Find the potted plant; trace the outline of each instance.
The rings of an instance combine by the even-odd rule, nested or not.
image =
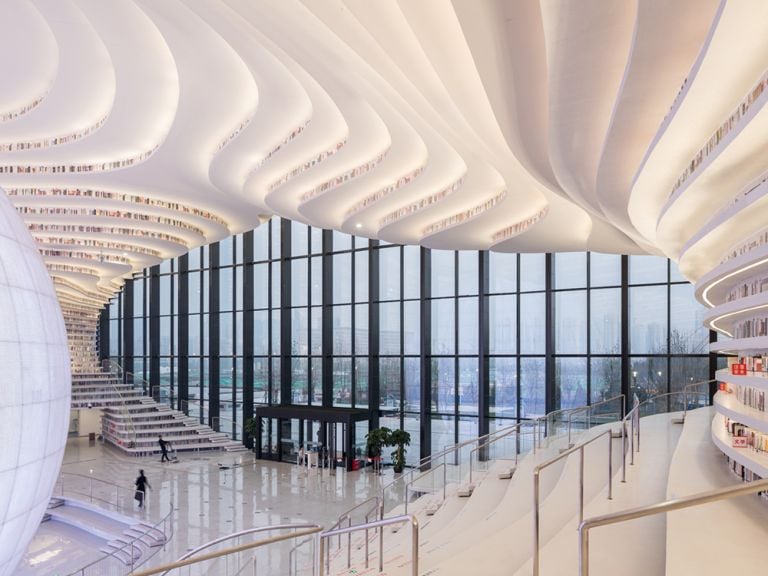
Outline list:
[[[390,436],[392,432],[389,428],[385,427],[371,429],[367,435],[366,433],[367,449],[367,457],[372,460],[375,470],[381,471],[381,455],[383,447],[390,445]]]
[[[255,439],[258,433],[258,424],[257,419],[254,417],[247,419],[244,423],[244,430],[249,440],[250,439]],[[254,447],[255,450],[255,444]]]
[[[406,447],[410,445],[411,437],[409,432],[399,429],[391,432],[389,436],[389,445],[395,447],[395,449],[392,453],[394,472],[399,474],[403,472],[405,465],[405,456],[407,452]]]

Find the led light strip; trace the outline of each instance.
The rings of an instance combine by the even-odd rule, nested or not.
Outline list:
[[[710,307],[714,308],[716,305],[709,300],[708,295],[713,288],[732,277],[761,265],[768,263],[768,258],[764,258],[764,259],[729,273],[711,284],[702,292],[702,298]]]
[[[353,205],[345,214],[345,220],[355,215],[371,205],[377,202],[399,188],[408,184],[423,172],[425,166],[421,166],[406,175],[402,176],[392,183],[367,196]]]
[[[506,190],[503,190],[481,204],[480,204],[432,224],[426,227],[422,230],[422,235],[427,236],[452,228],[465,222],[474,219],[484,213],[491,209],[504,199],[507,193]]]
[[[159,144],[154,147],[136,156],[114,161],[91,164],[51,165],[0,165],[0,174],[69,174],[102,172],[116,170],[128,167],[141,162],[149,158],[158,148]]]
[[[205,232],[200,228],[177,219],[123,210],[106,210],[93,208],[61,207],[46,207],[16,206],[16,211],[25,216],[50,216],[83,217],[81,216],[108,218],[117,218],[121,220],[134,220],[159,224],[182,229],[195,233],[205,238]]]
[[[494,243],[497,243],[516,236],[522,233],[545,217],[549,211],[549,206],[547,206],[535,215],[507,227],[493,234],[492,239]]]
[[[386,156],[390,149],[389,146],[386,150],[373,159],[355,167],[348,171],[331,179],[327,180],[301,196],[299,200],[303,203],[347,182],[366,174],[375,168]]]
[[[17,142],[0,143],[0,151],[3,152],[33,150],[46,148],[61,145],[79,140],[95,132],[102,127],[106,120],[107,115],[94,124],[82,130],[61,136],[47,138],[36,140]]]
[[[181,245],[186,248],[190,247],[189,243],[184,239],[164,233],[154,232],[142,229],[117,227],[86,225],[65,225],[42,223],[26,223],[29,230],[33,232],[54,232],[58,233],[71,232],[106,234],[118,236],[131,236],[161,240]]]
[[[379,227],[382,228],[396,221],[421,211],[430,206],[438,202],[450,194],[458,190],[463,183],[463,176],[447,187],[418,201],[405,206],[384,216],[379,222]]]
[[[347,142],[347,137],[336,143],[336,145],[320,153],[313,158],[294,168],[289,172],[271,183],[267,187],[267,191],[271,192],[278,187],[283,185],[292,179],[316,165],[324,161],[338,152]]]
[[[185,205],[178,202],[171,202],[140,195],[99,190],[74,188],[9,188],[5,190],[9,197],[20,198],[32,197],[36,198],[43,197],[50,197],[57,198],[64,197],[68,198],[72,197],[102,199],[126,202],[131,204],[151,206],[188,214],[210,220],[227,228],[227,224],[224,219],[208,211]]]

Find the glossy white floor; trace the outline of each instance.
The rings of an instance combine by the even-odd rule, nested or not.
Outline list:
[[[174,534],[168,545],[147,563],[147,567],[175,560],[190,549],[216,538],[248,527],[308,521],[330,526],[340,514],[377,492],[381,482],[391,479],[391,469],[379,476],[369,471],[347,472],[338,469],[336,476],[327,471],[307,470],[294,465],[257,460],[249,453],[230,455],[223,453],[204,455],[181,454],[179,463],[160,463],[157,458],[128,458],[99,443],[91,445],[84,439],[71,439],[67,446],[62,471],[107,480],[131,489],[139,469],[143,468],[151,486],[146,510],[134,509],[135,518],[151,522],[159,520],[169,511],[172,501]],[[30,547],[18,574],[31,575],[51,575],[57,572],[63,575],[81,566],[85,557],[82,550],[72,544],[77,534],[64,530],[58,539],[53,531],[44,530]],[[221,470],[220,463],[230,468]]]

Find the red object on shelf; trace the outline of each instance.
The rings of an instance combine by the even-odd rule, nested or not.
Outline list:
[[[741,375],[745,376],[747,373],[747,367],[745,363],[736,363],[731,365],[731,371],[733,375]]]
[[[733,440],[732,445],[735,448],[741,448],[748,447],[748,437],[744,436],[735,436],[731,439]]]

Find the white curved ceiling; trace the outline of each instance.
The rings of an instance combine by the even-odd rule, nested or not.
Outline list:
[[[65,301],[101,303],[129,273],[201,245],[252,228],[273,214],[389,241],[447,248],[540,251],[662,252],[676,258],[685,239],[674,232],[683,204],[657,224],[680,172],[768,66],[763,31],[768,10],[761,1],[689,0],[645,0],[637,3],[480,0],[263,0],[110,0],[16,0],[0,5],[0,183],[32,229]],[[733,90],[717,90],[725,81]]]

